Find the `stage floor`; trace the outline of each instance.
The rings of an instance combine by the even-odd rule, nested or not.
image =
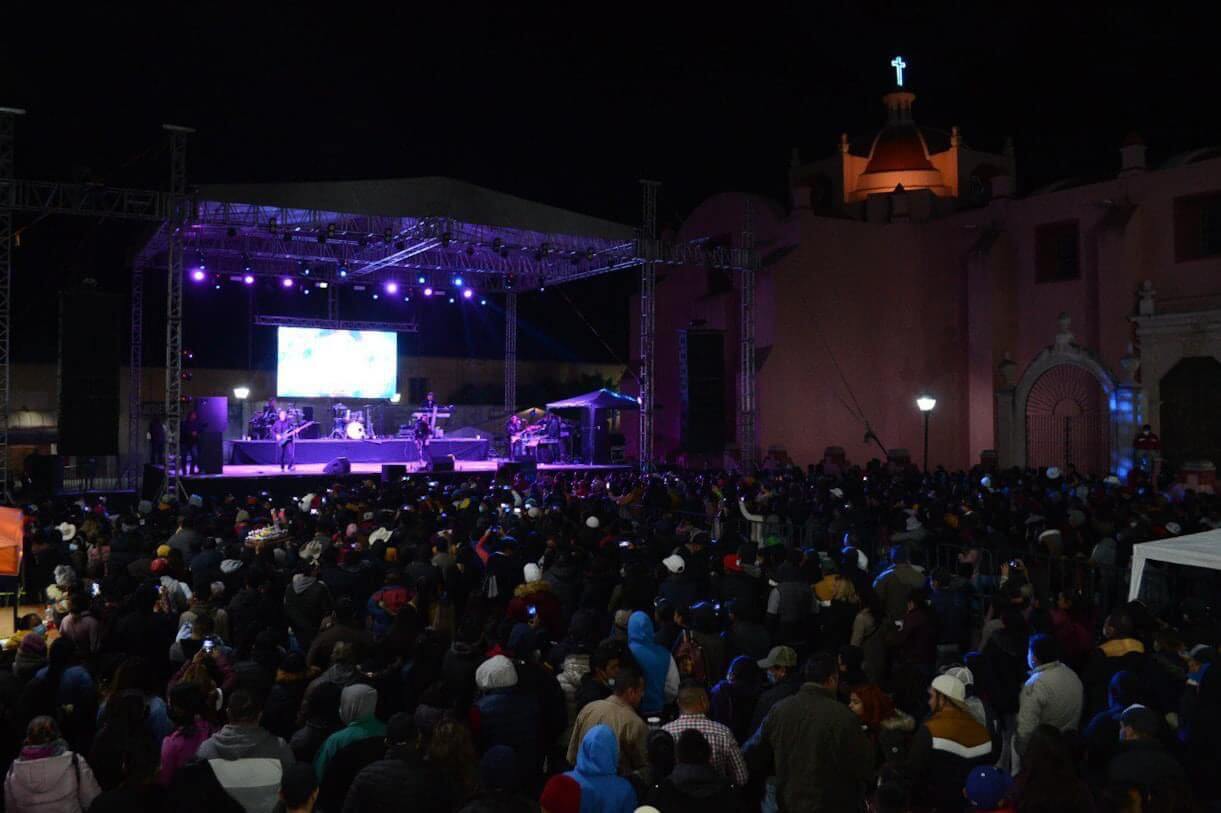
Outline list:
[[[291,471],[281,471],[278,465],[224,465],[222,474],[211,474],[189,475],[183,479],[209,481],[230,479],[274,477],[279,478],[306,477],[315,478],[324,475],[323,469],[325,464],[299,464]],[[632,467],[624,465],[551,464],[538,464],[537,471],[579,472],[627,471]],[[455,473],[495,473],[499,463],[495,460],[469,461],[457,460],[455,464]],[[351,462],[351,475],[372,475],[380,478],[383,462],[370,463]],[[427,467],[417,462],[397,461],[387,461],[407,466],[408,473],[427,471]]]

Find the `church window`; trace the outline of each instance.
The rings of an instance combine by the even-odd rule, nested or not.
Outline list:
[[[1035,235],[1036,255],[1036,281],[1040,283],[1075,280],[1080,277],[1080,261],[1079,228],[1078,221],[1072,220],[1043,224],[1037,227]]]
[[[1221,255],[1221,192],[1212,192],[1204,194],[1181,197],[1174,200],[1174,221],[1176,262],[1183,262]]]

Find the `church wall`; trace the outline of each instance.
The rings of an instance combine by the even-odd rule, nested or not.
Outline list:
[[[800,212],[793,215],[801,235],[800,247],[774,270],[776,343],[760,376],[761,435],[764,444],[783,445],[796,462],[817,462],[827,445],[843,445],[851,461],[862,462],[881,454],[876,446],[862,442],[866,426],[852,413],[853,395],[883,443],[890,448],[907,448],[917,461],[922,453],[922,419],[913,401],[924,389],[935,394],[939,402],[930,424],[930,463],[959,466],[967,464],[964,334],[961,328],[962,297],[961,274],[919,227],[911,224],[876,225],[821,218]],[[836,361],[847,382],[846,386],[836,369]]]

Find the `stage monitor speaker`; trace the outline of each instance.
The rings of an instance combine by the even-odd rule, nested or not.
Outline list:
[[[455,459],[453,455],[445,455],[432,458],[428,471],[437,472],[455,472]]]
[[[405,478],[407,473],[407,466],[402,464],[383,464],[381,468],[381,482],[388,483],[399,482]]]
[[[60,293],[58,420],[58,453],[65,455],[83,457],[100,457],[118,454],[120,342],[123,299],[87,288]]]
[[[502,461],[498,463],[496,479],[498,483],[509,484],[519,473],[528,481],[533,482],[537,476],[537,461],[533,459],[513,461]]]
[[[150,464],[145,464],[143,468],[143,474],[141,486],[141,500],[156,501],[160,495],[163,487],[164,476],[164,472],[161,467]]]
[[[223,474],[223,434],[218,431],[202,431],[199,436],[199,458],[198,465],[202,473],[213,475]]]
[[[323,473],[327,475],[351,474],[351,464],[349,458],[341,456],[330,461],[324,466]]]

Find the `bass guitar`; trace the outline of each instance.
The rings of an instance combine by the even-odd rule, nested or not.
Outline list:
[[[301,431],[311,426],[316,425],[316,421],[309,421],[283,433],[277,433],[275,438],[281,447],[285,446],[289,442]]]

